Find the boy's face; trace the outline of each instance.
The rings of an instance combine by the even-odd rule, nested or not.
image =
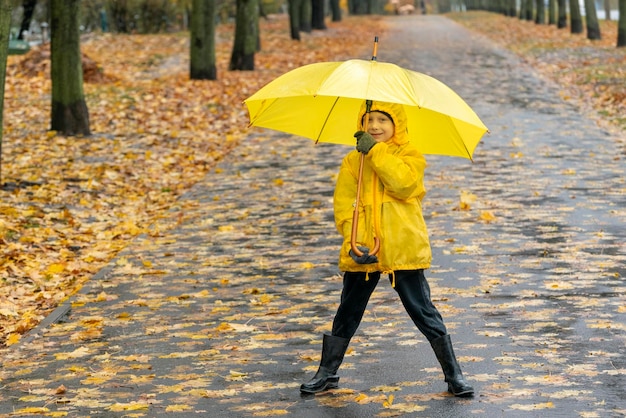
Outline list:
[[[371,111],[369,115],[367,132],[378,142],[385,142],[390,139],[394,135],[395,131],[395,127],[392,120],[385,114],[377,111]]]

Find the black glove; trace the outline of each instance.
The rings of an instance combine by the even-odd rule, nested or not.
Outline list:
[[[374,255],[369,255],[369,248],[365,247],[358,246],[357,248],[363,253],[361,256],[357,256],[351,249],[349,252],[349,254],[356,263],[361,264],[369,264],[378,263],[378,258]]]
[[[366,155],[372,147],[377,144],[376,140],[372,136],[366,132],[362,131],[359,131],[354,134],[354,136],[357,140],[356,150]]]

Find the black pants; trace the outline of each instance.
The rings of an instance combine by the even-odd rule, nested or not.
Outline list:
[[[430,288],[422,270],[400,270],[395,272],[395,290],[398,294],[408,314],[422,334],[430,341],[447,334],[447,331],[440,313],[431,301]],[[332,335],[350,339],[356,331],[361,321],[371,295],[379,282],[382,273],[378,272],[369,274],[369,280],[366,280],[366,273],[356,272],[345,272],[343,280],[343,287],[340,305],[333,322]]]

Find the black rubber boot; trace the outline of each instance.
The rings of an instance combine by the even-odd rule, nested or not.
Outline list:
[[[445,380],[448,384],[448,392],[449,392],[458,397],[471,397],[474,393],[473,387],[466,383],[464,380],[461,369],[456,359],[449,334],[446,334],[431,341],[431,345],[442,368],[445,378]]]
[[[329,389],[337,388],[339,379],[337,372],[342,362],[350,340],[345,338],[324,334],[323,339],[323,344],[321,360],[319,368],[314,377],[308,382],[301,385],[300,390],[303,393],[317,393]]]

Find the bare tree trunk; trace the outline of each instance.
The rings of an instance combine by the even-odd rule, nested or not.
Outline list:
[[[84,97],[83,86],[83,79],[79,31],[79,8],[80,0],[50,0],[51,18],[51,66],[52,102],[51,129],[65,135],[90,135],[89,114]]]
[[[215,30],[216,2],[213,0],[193,0],[192,6],[190,40],[190,78],[198,80],[217,80],[215,41]]]
[[[536,0],[535,3],[536,12],[535,17],[535,23],[538,24],[545,24],[545,9],[544,0]]]
[[[288,0],[288,10],[290,22],[290,34],[292,40],[300,40],[300,6],[303,0]]]
[[[578,0],[569,0],[570,12],[570,32],[573,34],[583,33],[583,26],[580,8]]]
[[[626,47],[626,0],[619,0],[619,11],[618,28],[617,43],[617,47]]]
[[[594,0],[584,0],[586,25],[587,27],[587,39],[593,40],[597,40],[601,39],[601,34],[597,14],[596,8]]]
[[[3,118],[4,97],[6,73],[6,69],[8,54],[8,45],[9,41],[11,24],[12,4],[12,0],[0,0],[0,190],[3,186],[2,179],[2,164]]]
[[[235,36],[232,54],[229,66],[229,70],[254,70],[254,57],[258,44],[257,32],[259,15],[258,4],[258,0],[237,0],[235,27]]]
[[[338,22],[342,20],[342,14],[339,2],[339,0],[330,0],[330,4],[332,16],[332,21],[334,22]]]
[[[302,0],[300,3],[300,31],[307,33],[312,33],[312,0]]]
[[[552,25],[557,23],[557,1],[555,0],[549,0],[548,5],[548,25]]]
[[[531,21],[533,20],[534,2],[533,0],[521,0],[520,7],[520,11],[519,18],[522,20],[527,20]]]
[[[558,15],[557,28],[561,29],[567,27],[567,19],[566,0],[557,0],[558,8]]]
[[[323,30],[327,29],[325,22],[325,0],[311,0],[312,4],[312,11],[311,15],[312,21],[312,28],[316,30]]]

